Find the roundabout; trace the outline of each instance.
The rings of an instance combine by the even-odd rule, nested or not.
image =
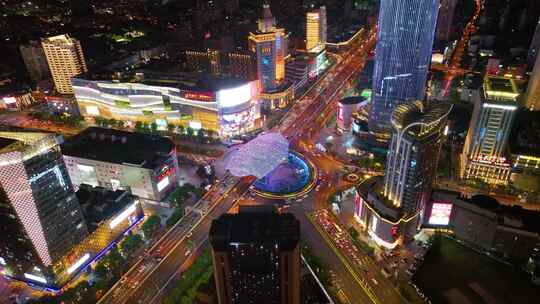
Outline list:
[[[295,198],[306,194],[314,188],[317,178],[317,174],[312,163],[300,154],[295,152],[289,152],[288,156],[286,161],[280,164],[274,169],[263,177],[259,179],[254,183],[252,191],[257,195],[265,198],[274,199],[284,199]]]

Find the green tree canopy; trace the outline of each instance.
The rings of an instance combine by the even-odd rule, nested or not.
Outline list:
[[[132,234],[128,236],[120,243],[120,247],[122,252],[126,257],[130,255],[142,246],[144,242],[142,238],[139,234]]]
[[[157,215],[150,215],[143,224],[141,228],[146,238],[150,238],[155,232],[161,228],[161,220],[159,216]]]

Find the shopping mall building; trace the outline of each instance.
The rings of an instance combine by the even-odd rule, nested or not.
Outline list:
[[[138,121],[150,124],[155,122],[159,129],[166,129],[169,124],[179,125],[197,130],[201,128],[217,132],[222,138],[242,134],[255,128],[255,123],[259,116],[258,101],[258,82],[254,80],[246,80],[199,73],[167,71],[158,67],[144,66],[144,69],[131,70],[127,72],[109,71],[98,73],[88,73],[82,74],[72,79],[72,84],[81,115],[86,118],[90,118],[98,116],[110,119],[121,120],[133,125]]]

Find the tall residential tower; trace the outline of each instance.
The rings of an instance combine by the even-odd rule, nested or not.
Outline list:
[[[278,304],[300,304],[300,223],[291,213],[280,214],[263,206],[241,207],[238,214],[225,214],[212,222],[209,237],[213,255],[214,273],[219,304],[244,304],[255,303]]]
[[[46,38],[41,41],[54,82],[57,91],[62,94],[73,94],[73,89],[71,83],[71,77],[73,77],[87,71],[86,64],[81,46],[79,41],[66,35],[57,36]]]
[[[439,0],[382,0],[380,5],[373,85],[372,107],[369,119],[370,130],[376,134],[387,135],[391,128],[390,118],[393,110],[397,105],[424,99],[427,76],[430,61],[439,5]]]

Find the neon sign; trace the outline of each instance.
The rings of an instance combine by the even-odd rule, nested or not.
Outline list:
[[[428,223],[432,225],[441,225],[445,226],[449,224],[451,214],[453,205],[449,203],[433,203],[431,212],[430,217]]]

